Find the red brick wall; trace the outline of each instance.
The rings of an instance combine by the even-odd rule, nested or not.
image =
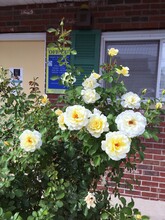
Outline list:
[[[84,1],[89,7],[92,18],[92,22],[90,28],[95,29],[100,29],[103,31],[115,31],[134,30],[165,29],[165,0],[96,0],[90,3]],[[57,28],[61,19],[65,16],[65,29],[76,29],[76,14],[79,10],[82,3],[66,2],[61,3],[29,5],[24,6],[0,7],[0,33],[46,32],[48,28],[53,27]],[[146,143],[147,147],[145,152],[146,158],[143,163],[139,164],[138,168],[134,174],[126,173],[123,182],[123,187],[120,191],[126,195],[131,195],[148,199],[165,200],[165,117],[162,117],[162,123],[160,127],[161,132],[158,144],[151,140]],[[130,175],[136,177],[140,177],[140,186],[134,185],[133,191],[131,192],[126,188],[124,182]],[[47,43],[54,41],[53,35],[47,34]],[[54,100],[55,96],[54,95],[50,95],[51,100]]]

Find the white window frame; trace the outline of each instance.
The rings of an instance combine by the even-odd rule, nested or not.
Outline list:
[[[105,61],[105,46],[107,41],[126,41],[139,40],[137,41],[144,40],[159,40],[160,42],[159,50],[158,69],[157,75],[156,92],[156,98],[159,98],[160,83],[161,77],[161,65],[162,47],[163,43],[165,43],[165,30],[148,30],[146,31],[129,31],[111,32],[103,32],[101,37],[101,41],[100,58],[100,64],[103,64]]]

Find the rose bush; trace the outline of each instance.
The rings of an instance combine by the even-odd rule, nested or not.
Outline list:
[[[162,104],[161,100],[152,99],[146,100],[144,90],[140,96],[126,89],[123,79],[129,76],[129,68],[117,63],[116,58],[119,51],[114,48],[107,50],[111,62],[101,65],[102,74],[98,74],[91,70],[91,74],[85,78],[80,86],[75,87],[76,76],[80,74],[80,70],[69,64],[67,54],[77,54],[73,49],[67,46],[71,43],[68,39],[70,32],[63,29],[63,22],[61,22],[61,29],[49,29],[49,32],[54,33],[57,38],[56,42],[50,45],[58,48],[61,55],[59,61],[60,65],[64,64],[67,69],[60,81],[68,87],[64,95],[59,96],[58,100],[54,103],[49,102],[48,97],[39,93],[37,78],[30,82],[30,95],[25,94],[20,86],[12,85],[7,70],[1,68],[0,83],[1,102],[0,109],[1,118],[0,145],[0,166],[1,170],[0,179],[0,219],[22,220],[75,220],[80,219],[99,220],[112,219],[110,220],[149,219],[142,215],[138,209],[134,208],[134,201],[127,203],[124,197],[120,195],[118,189],[125,170],[131,171],[136,169],[137,158],[143,161],[145,146],[141,142],[141,137],[158,139],[156,127],[159,123],[160,114],[162,110]],[[120,203],[114,204],[108,189],[108,181],[114,182],[114,195],[118,196]],[[105,179],[102,190],[98,190],[98,181]],[[108,89],[101,86],[104,80],[109,83]],[[66,54],[66,44],[68,49]]]

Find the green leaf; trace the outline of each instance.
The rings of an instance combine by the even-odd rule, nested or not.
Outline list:
[[[72,50],[71,53],[73,55],[77,55],[77,51],[76,50]]]
[[[57,193],[56,198],[58,200],[62,199],[65,195],[66,194],[62,191],[61,191]]]
[[[93,163],[95,167],[99,166],[101,161],[101,159],[99,155],[95,156],[93,159]]]
[[[126,206],[126,199],[124,197],[120,197],[120,201],[122,202],[123,206]]]
[[[60,208],[63,206],[63,202],[59,200],[56,202],[56,205]]]
[[[59,76],[55,75],[54,75],[49,79],[53,81],[59,79]]]
[[[131,208],[128,207],[124,207],[122,210],[123,213],[128,215],[132,215],[132,211]]]
[[[142,220],[148,220],[151,219],[147,216],[143,215],[142,218]]]
[[[50,28],[46,31],[49,33],[57,32],[56,31],[56,29],[54,28]]]
[[[108,220],[109,218],[109,217],[108,213],[105,212],[101,214],[101,219],[104,220]]]

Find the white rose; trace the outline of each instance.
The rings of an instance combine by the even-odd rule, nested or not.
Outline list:
[[[144,133],[145,129],[145,128],[147,124],[146,118],[139,112],[135,112],[132,110],[126,110],[117,116],[115,121],[117,125],[118,130],[121,131],[129,137],[132,138],[140,135]]]
[[[134,109],[134,108],[138,109],[140,106],[140,101],[141,101],[140,97],[136,94],[132,92],[129,92],[125,94],[120,98],[122,99],[121,104],[124,108],[130,108]]]
[[[126,154],[130,151],[130,147],[131,141],[126,135],[119,131],[115,132],[110,132],[106,134],[106,140],[101,142],[102,144],[101,146],[102,150],[106,152],[109,157],[113,160],[117,161],[126,157]]]
[[[38,131],[34,130],[35,131],[25,130],[20,136],[19,138],[20,142],[20,147],[25,151],[30,152],[34,152],[35,150],[40,148],[42,144],[41,135]]]
[[[66,108],[66,110],[64,114],[64,122],[67,126],[69,130],[79,130],[83,127],[87,125],[88,121],[88,119],[90,116],[91,112],[83,106],[79,105],[73,105],[75,106],[70,106]]]
[[[85,89],[94,89],[98,87],[99,86],[100,86],[97,82],[96,78],[91,76],[87,78],[86,78],[82,84],[82,85],[84,88]]]
[[[103,115],[99,110],[95,109],[94,110],[94,114],[91,115],[88,123],[86,127],[89,133],[93,136],[97,138],[99,138],[103,132],[109,131],[109,124],[108,124],[106,116]]]
[[[87,90],[82,90],[81,93],[83,99],[86,104],[93,103],[95,103],[99,98],[100,100],[100,95],[97,93],[95,89],[85,89]]]
[[[90,207],[95,208],[96,204],[96,199],[93,193],[88,192],[88,194],[85,198],[84,200],[87,204],[87,208],[90,209]]]

